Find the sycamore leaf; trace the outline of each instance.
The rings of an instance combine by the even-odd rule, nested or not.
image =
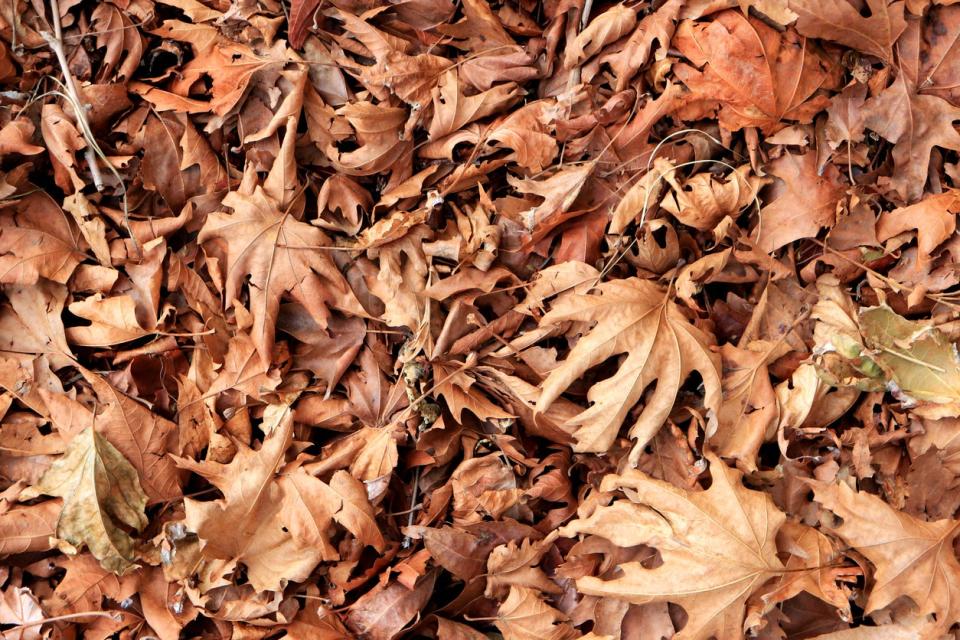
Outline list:
[[[934,613],[944,629],[960,618],[960,598],[955,591],[960,579],[960,565],[953,551],[953,542],[960,531],[960,522],[952,520],[923,521],[895,509],[870,493],[854,491],[845,483],[829,484],[811,481],[816,501],[844,520],[835,531],[840,538],[865,556],[875,567],[874,581],[865,608],[867,614],[887,606],[900,596],[910,597],[924,614]]]
[[[608,580],[590,576],[577,579],[578,590],[585,594],[622,599],[632,603],[673,602],[682,606],[688,615],[688,623],[675,635],[676,640],[706,640],[714,635],[719,640],[743,638],[746,600],[769,579],[779,574],[784,568],[777,556],[775,538],[786,517],[766,494],[747,489],[740,483],[740,474],[729,468],[715,455],[707,452],[712,480],[709,490],[690,492],[651,478],[638,470],[628,470],[624,475],[607,475],[602,482],[602,491],[625,490],[629,500],[616,500],[609,506],[600,506],[590,518],[577,520],[562,528],[559,534],[569,537],[584,533],[597,535],[624,544],[622,518],[600,518],[601,512],[612,509],[636,513],[629,535],[631,545],[645,544],[659,550],[663,564],[650,570],[637,561],[619,565],[621,576]]]
[[[601,57],[601,62],[607,62],[613,69],[617,82],[616,91],[622,91],[628,87],[636,72],[646,65],[652,53],[657,59],[665,57],[667,49],[676,27],[676,22],[685,0],[667,0],[654,11],[643,18],[636,27],[621,50]]]
[[[645,399],[643,408],[629,430],[630,437],[636,441],[632,456],[635,461],[641,449],[652,439],[671,411],[677,394],[685,379],[695,370],[703,379],[705,408],[715,414],[721,405],[720,360],[709,348],[709,337],[686,319],[678,306],[668,298],[668,292],[645,280],[630,278],[602,283],[594,289],[594,293],[565,296],[557,301],[541,321],[541,327],[570,321],[585,322],[594,325],[579,340],[562,363],[550,372],[543,384],[536,410],[542,413],[575,381],[589,369],[616,355],[625,355],[615,374],[593,385],[586,396],[592,405],[569,422],[576,426],[574,451],[602,452],[607,450],[617,437],[624,419],[642,397],[649,386],[656,383],[656,387]]]
[[[726,343],[721,349],[723,364],[723,404],[719,413],[717,430],[710,441],[720,455],[737,459],[746,471],[756,470],[756,457],[764,440],[770,436],[769,430],[778,423],[779,408],[774,390],[769,377],[768,366],[775,359],[789,351],[787,345],[781,341],[754,341],[742,348]]]
[[[58,205],[46,193],[36,192],[17,200],[12,207],[0,209],[0,283],[31,285],[36,283],[41,276],[64,285],[84,256],[80,242],[81,236]]]
[[[48,500],[34,505],[17,507],[0,513],[0,556],[4,557],[16,554],[43,551],[53,548],[57,522],[62,508],[56,500]]]
[[[396,582],[392,582],[384,589],[374,589],[358,599],[351,607],[347,617],[348,626],[363,637],[372,640],[391,640],[399,635],[405,626],[418,615],[432,593],[437,574],[434,570],[419,580],[413,590]]]
[[[818,371],[828,382],[837,386],[854,386],[862,390],[890,390],[910,407],[919,401],[949,406],[945,410],[954,411],[960,406],[960,363],[954,343],[942,332],[927,322],[907,320],[886,306],[855,309],[849,299],[837,286],[834,280],[823,278],[819,284],[821,297],[812,314],[818,321],[815,331],[818,358]]]
[[[779,179],[770,187],[769,198],[770,203],[761,210],[759,215],[760,221],[754,233],[758,245],[764,252],[771,252],[798,239],[816,236],[823,227],[835,224],[837,206],[843,194],[843,188],[839,181],[839,172],[834,165],[828,165],[822,172],[818,169],[816,153],[809,153],[799,156],[786,153],[768,166],[768,171]]]
[[[315,534],[308,538],[313,546],[309,553],[307,545],[299,542],[285,524],[281,515],[284,509],[284,490],[276,475],[291,441],[292,419],[286,419],[265,439],[259,451],[239,444],[235,458],[228,464],[177,459],[180,465],[204,477],[223,493],[224,499],[206,502],[185,498],[186,526],[198,535],[204,544],[203,553],[206,558],[242,562],[247,568],[248,579],[256,591],[279,590],[286,580],[304,580],[324,553],[331,555],[333,549],[324,549],[317,543],[322,539]]]
[[[144,511],[147,501],[134,468],[112,444],[91,426],[74,437],[66,451],[47,471],[37,485],[20,497],[24,499],[41,494],[63,498],[63,508],[57,523],[57,537],[75,547],[87,546],[105,569],[120,574],[132,566],[134,558],[134,541],[126,531],[125,526],[140,532],[148,523]]]
[[[17,625],[13,629],[0,633],[3,640],[38,640],[42,637],[41,630],[44,613],[37,598],[29,589],[20,587],[8,587],[0,596],[0,623],[7,625]]]
[[[791,29],[780,33],[755,18],[748,18],[739,12],[727,11],[718,14],[709,22],[682,22],[673,43],[694,65],[680,64],[675,66],[677,77],[693,92],[693,98],[719,106],[718,118],[721,125],[731,131],[752,126],[771,132],[783,126],[783,119],[807,123],[829,103],[829,99],[814,93],[828,81],[828,63]]]
[[[177,435],[175,424],[152,411],[142,404],[119,390],[102,377],[86,369],[80,370],[91,386],[98,399],[98,415],[81,418],[92,420],[98,432],[105,435],[138,472],[140,483],[152,503],[179,498],[181,494],[178,473],[169,452],[174,450]]]
[[[672,187],[672,192],[666,196],[661,204],[662,208],[670,213],[682,223],[700,230],[712,230],[726,216],[736,217],[740,210],[757,199],[759,188],[771,180],[753,175],[749,165],[743,165],[729,175],[719,178],[708,172],[699,173],[681,182],[674,171],[665,172],[663,178]]]
[[[882,214],[877,225],[877,238],[881,243],[907,230],[917,230],[918,264],[922,267],[930,265],[934,250],[942,243],[953,235],[956,229],[956,217],[960,210],[960,191],[950,190],[940,194],[929,197],[914,205],[900,208]]]
[[[613,211],[609,228],[609,232],[615,234],[622,233],[631,222],[641,219],[645,214],[649,217],[650,212],[655,210],[660,200],[660,196],[666,184],[665,177],[674,171],[674,164],[669,160],[657,157],[654,162],[652,170],[648,171],[627,190]]]
[[[198,237],[200,242],[216,241],[225,243],[227,260],[226,281],[226,301],[238,298],[245,279],[249,277],[248,288],[254,321],[252,336],[262,360],[271,361],[275,330],[281,295],[287,293],[305,306],[318,323],[325,325],[329,305],[359,314],[363,312],[346,282],[328,255],[318,248],[328,245],[327,237],[320,229],[301,222],[278,209],[275,201],[258,185],[250,196],[231,191],[224,197],[223,204],[233,209],[233,213],[217,212],[210,214]]]
[[[457,72],[451,69],[444,72],[440,79],[438,90],[434,91],[433,98],[434,114],[427,134],[432,141],[457,131],[467,124],[496,113],[520,99],[518,88],[514,83],[502,84],[475,95],[467,96],[463,94]]]

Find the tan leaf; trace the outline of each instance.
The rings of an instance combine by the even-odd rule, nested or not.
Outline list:
[[[291,440],[292,420],[287,419],[265,439],[260,450],[254,450],[238,443],[238,450],[231,463],[201,462],[178,458],[179,465],[204,477],[224,493],[221,500],[203,502],[190,498],[185,499],[186,523],[188,529],[197,533],[203,543],[203,555],[210,560],[241,561],[246,567],[249,580],[255,591],[278,590],[288,580],[303,581],[321,558],[321,548],[310,549],[296,540],[285,525],[282,514],[284,507],[284,491],[276,474]]]
[[[629,498],[597,510],[617,508],[644,514],[634,522],[649,522],[631,532],[631,542],[656,547],[662,558],[663,564],[650,570],[637,561],[620,565],[621,576],[608,580],[589,576],[577,580],[577,589],[586,594],[622,599],[637,604],[668,601],[682,605],[688,616],[688,622],[675,636],[677,640],[706,640],[714,635],[720,640],[743,638],[746,600],[770,578],[779,574],[784,568],[777,556],[775,536],[787,517],[777,509],[768,495],[747,489],[740,483],[740,474],[730,469],[715,455],[707,453],[712,480],[709,490],[688,492],[632,469],[621,475],[608,475],[603,479],[602,490],[625,489]],[[570,537],[585,532],[615,540],[618,536],[616,518],[605,521],[576,520],[560,530],[561,535]]]
[[[57,525],[57,537],[75,547],[87,546],[105,569],[120,574],[132,566],[134,558],[134,541],[123,527],[141,531],[148,523],[144,510],[148,499],[141,487],[136,471],[114,446],[90,426],[73,439],[64,455],[51,466],[37,485],[21,496],[25,500],[31,495],[45,494],[63,498],[63,507]]]
[[[875,567],[874,581],[865,608],[867,615],[887,606],[900,596],[910,597],[924,614],[935,613],[940,625],[945,628],[960,618],[960,599],[956,596],[955,587],[960,579],[960,565],[952,550],[953,540],[960,531],[960,523],[953,520],[923,521],[895,509],[870,493],[855,491],[844,483],[832,484],[811,481],[815,494],[815,500],[844,520],[835,531],[838,536],[865,556]]]
[[[499,608],[497,617],[494,623],[501,632],[505,640],[562,640],[575,637],[576,633],[570,625],[565,622],[566,616],[546,603],[535,589],[521,586],[512,586],[508,595]]]
[[[594,55],[607,45],[614,42],[633,30],[637,23],[636,10],[621,4],[617,4],[599,15],[590,22],[567,47],[564,59],[564,68],[571,68]]]
[[[703,379],[705,408],[716,413],[721,405],[720,360],[709,348],[710,338],[685,318],[677,305],[668,298],[668,293],[645,279],[630,278],[602,283],[595,288],[596,293],[567,296],[557,301],[540,324],[545,326],[570,321],[586,322],[594,325],[577,343],[563,362],[545,379],[536,408],[539,413],[547,410],[560,394],[589,369],[615,355],[625,356],[616,373],[592,386],[586,395],[592,405],[570,422],[577,426],[575,451],[606,452],[616,438],[624,419],[644,394],[648,386],[656,382],[656,389],[645,399],[644,406],[628,433],[636,442],[631,457],[635,462],[643,446],[652,439],[671,411],[680,386],[692,371],[697,371]]]

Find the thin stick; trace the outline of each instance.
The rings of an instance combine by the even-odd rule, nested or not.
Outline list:
[[[140,243],[133,231],[130,222],[126,187],[119,173],[111,164],[97,143],[87,118],[86,107],[69,67],[63,44],[63,38],[60,14],[59,0],[49,0],[51,9],[54,34],[44,31],[39,32],[54,53],[61,67],[64,79],[63,84],[56,80],[65,90],[63,96],[71,105],[75,114],[76,121],[87,144],[84,156],[87,163],[97,191],[102,192],[104,188],[104,180],[98,164],[98,157],[103,159],[107,167],[119,183],[122,195],[124,224],[139,257],[142,261],[143,253]]]
[[[83,617],[99,617],[108,618],[115,621],[118,621],[118,615],[109,613],[89,611],[90,612],[81,612],[42,619],[17,625],[4,630],[4,634],[14,631],[43,625],[49,623],[77,619]]]
[[[62,30],[59,4],[59,0],[50,0],[51,13],[54,32],[52,36],[46,31],[40,32],[60,63],[67,91],[80,108],[79,110],[75,109],[78,122],[81,120],[89,127],[86,117],[85,105],[77,88],[76,83],[70,70],[62,42]],[[102,191],[104,187],[103,177],[98,166],[96,154],[89,144],[85,152],[85,158],[89,167],[97,190]]]

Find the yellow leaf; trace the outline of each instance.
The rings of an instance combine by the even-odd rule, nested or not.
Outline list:
[[[75,547],[86,545],[105,569],[120,574],[132,566],[134,557],[134,541],[123,527],[127,527],[140,531],[148,524],[144,511],[148,499],[141,487],[136,470],[117,449],[90,426],[74,437],[66,451],[47,471],[36,486],[24,492],[20,499],[27,499],[42,494],[64,498],[63,507],[57,525],[57,536]]]

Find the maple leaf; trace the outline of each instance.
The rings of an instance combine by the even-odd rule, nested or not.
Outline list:
[[[57,523],[57,537],[76,548],[86,545],[105,569],[119,574],[132,567],[134,558],[134,541],[123,527],[128,527],[137,531],[142,530],[148,522],[144,511],[148,498],[141,488],[136,471],[114,446],[90,426],[74,437],[66,451],[46,472],[37,485],[20,496],[25,499],[41,494],[64,498],[63,507]]]
[[[275,202],[258,185],[250,195],[230,191],[224,198],[222,204],[233,209],[233,213],[217,212],[210,214],[198,237],[200,242],[220,241],[226,244],[227,269],[226,274],[226,300],[236,299],[246,278],[250,278],[248,288],[254,321],[252,336],[262,360],[271,361],[275,329],[281,295],[288,293],[305,307],[321,326],[325,326],[328,305],[355,313],[364,314],[346,282],[328,255],[316,249],[328,245],[327,237],[320,229],[301,222],[278,209]]]
[[[730,469],[715,455],[707,452],[713,484],[705,491],[687,491],[654,479],[637,470],[628,470],[624,475],[607,475],[601,485],[603,491],[626,490],[630,500],[615,500],[610,506],[600,506],[588,517],[573,521],[559,531],[561,535],[568,537],[586,533],[604,537],[621,546],[647,545],[657,549],[663,560],[663,564],[650,570],[637,561],[619,565],[621,576],[609,580],[590,576],[577,579],[577,589],[586,594],[622,599],[637,604],[668,601],[682,605],[688,616],[688,623],[674,636],[678,640],[703,640],[715,636],[720,640],[743,637],[746,600],[769,579],[779,574],[784,568],[777,556],[775,537],[786,517],[765,493],[746,489],[740,482],[740,474]]]
[[[721,402],[720,363],[716,355],[709,350],[709,337],[687,320],[666,292],[650,282],[635,278],[600,283],[593,293],[568,296],[557,301],[540,321],[543,327],[573,320],[595,325],[582,336],[564,361],[546,377],[536,407],[537,412],[545,412],[562,392],[589,369],[613,356],[622,354],[626,356],[614,375],[593,385],[586,396],[593,405],[568,422],[576,426],[574,451],[605,452],[615,440],[624,419],[651,384],[657,383],[628,433],[636,442],[632,455],[635,461],[642,447],[654,436],[671,411],[680,386],[692,371],[699,372],[705,389],[704,407],[716,414]]]

